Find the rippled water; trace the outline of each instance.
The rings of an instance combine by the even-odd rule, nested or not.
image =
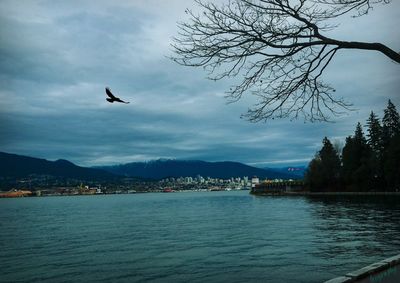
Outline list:
[[[308,197],[254,197],[245,191],[233,192],[183,193],[28,198],[18,199],[0,199],[0,282],[320,282],[345,273],[390,256],[400,253],[400,197],[375,198],[347,197],[312,198]]]

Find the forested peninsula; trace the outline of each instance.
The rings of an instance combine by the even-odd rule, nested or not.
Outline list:
[[[353,135],[347,137],[342,148],[340,140],[333,143],[326,137],[322,141],[322,147],[309,164],[308,168],[305,175],[305,184],[310,191],[319,192],[330,191],[367,192],[375,191],[379,192],[388,191],[400,191],[400,116],[394,104],[389,100],[381,120],[372,110],[364,126],[367,130],[365,135],[361,123],[357,124]]]

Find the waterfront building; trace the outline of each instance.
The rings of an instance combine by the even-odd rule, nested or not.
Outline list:
[[[257,176],[253,176],[255,177],[252,177],[251,184],[252,188],[253,188],[258,184],[260,183],[259,178]]]

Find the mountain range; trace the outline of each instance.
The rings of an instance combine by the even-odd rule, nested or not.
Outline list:
[[[101,169],[102,169],[111,173],[126,176],[134,176],[147,178],[160,179],[168,177],[195,177],[199,175],[205,177],[228,179],[227,178],[248,176],[249,177],[256,176],[261,178],[276,179],[299,179],[299,176],[288,171],[277,170],[269,168],[257,168],[237,162],[226,161],[222,162],[209,162],[197,160],[165,160],[161,159],[147,162],[136,162],[112,166],[95,167]]]
[[[61,159],[54,161],[50,161],[43,159],[13,154],[0,152],[0,177],[12,177],[17,178],[26,177],[33,174],[40,175],[49,175],[58,177],[79,179],[86,180],[112,180],[123,177],[134,177],[156,179],[160,179],[168,177],[195,177],[199,175],[206,177],[227,179],[232,177],[255,176],[262,178],[275,179],[299,179],[301,176],[285,169],[257,168],[240,163],[227,161],[223,162],[209,162],[194,160],[157,160],[146,162],[136,162],[111,166],[99,166],[90,168],[78,166],[66,160]]]
[[[106,180],[115,179],[117,176],[104,170],[92,168],[80,167],[66,160],[62,159],[54,161],[50,161],[43,159],[19,155],[0,152],[0,177],[22,178],[33,174],[40,175],[47,175],[65,178],[72,178],[86,180]]]

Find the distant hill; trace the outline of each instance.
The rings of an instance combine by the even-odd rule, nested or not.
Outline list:
[[[298,176],[289,172],[280,172],[279,170],[258,168],[235,162],[215,162],[195,161],[173,160],[154,160],[156,161],[144,162],[137,162],[111,166],[96,167],[115,174],[126,176],[159,179],[170,177],[195,177],[198,175],[205,177],[220,178],[225,179],[233,177],[239,177],[246,176],[250,177],[255,176],[262,178],[277,179],[298,179]]]
[[[58,177],[71,178],[86,180],[106,180],[118,177],[109,172],[104,171],[100,169],[88,168],[78,166],[66,160],[60,159],[56,161],[50,161],[43,159],[36,158],[19,155],[0,152],[0,177],[25,177],[32,174],[43,175],[49,175]]]

